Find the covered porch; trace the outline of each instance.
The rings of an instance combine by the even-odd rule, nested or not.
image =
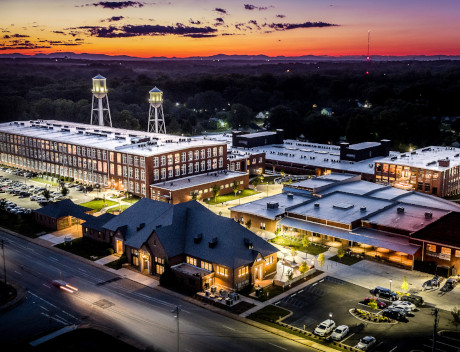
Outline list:
[[[360,227],[350,231],[344,230],[323,225],[291,218],[282,218],[278,224],[286,235],[297,236],[302,238],[306,235],[312,244],[317,245],[338,248],[342,247],[353,255],[362,256],[368,259],[380,261],[401,266],[406,268],[413,269],[414,259],[415,254],[420,250],[420,246],[409,243],[409,237],[396,235],[383,231],[368,228]]]

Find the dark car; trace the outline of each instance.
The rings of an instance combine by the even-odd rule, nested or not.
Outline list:
[[[455,287],[457,284],[457,280],[453,278],[449,278],[445,283],[443,287],[442,286],[441,291],[445,292],[450,291],[455,288]]]
[[[407,313],[405,311],[397,309],[388,308],[384,310],[381,312],[382,316],[395,320],[400,321],[407,321],[406,317]]]
[[[377,287],[374,289],[369,292],[377,297],[387,299],[391,301],[393,301],[398,300],[399,296],[394,292],[386,288],[381,287]]]
[[[412,303],[416,305],[416,306],[420,306],[424,304],[424,301],[422,297],[415,295],[410,295],[408,296],[402,296],[401,299],[403,301],[407,301]]]

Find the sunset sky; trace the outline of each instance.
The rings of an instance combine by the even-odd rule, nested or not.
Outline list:
[[[28,54],[60,52],[90,53],[147,57],[161,56],[172,57],[205,56],[217,54],[237,54],[278,56],[323,55],[339,56],[346,55],[366,55],[368,33],[370,29],[370,55],[460,55],[460,0],[285,0],[281,1],[219,0],[88,1],[82,0],[0,0],[0,53],[17,53]]]

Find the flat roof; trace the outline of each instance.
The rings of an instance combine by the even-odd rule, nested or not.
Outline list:
[[[409,192],[405,192],[407,193],[399,197],[396,199],[400,202],[417,205],[436,208],[448,211],[453,211],[460,212],[460,205],[454,202],[446,200],[442,198],[413,191]]]
[[[276,132],[268,131],[264,131],[262,132],[257,132],[245,134],[241,134],[237,136],[239,137],[250,138],[255,138],[274,135],[278,134]]]
[[[385,187],[385,186],[370,182],[364,181],[359,180],[359,181],[350,182],[346,183],[340,183],[336,185],[333,185],[317,191],[317,195],[323,195],[331,193],[335,191],[339,191],[343,192],[356,194],[363,195]]]
[[[313,178],[305,180],[304,180],[290,184],[291,187],[295,187],[299,188],[308,189],[312,190],[317,188],[320,187],[332,184],[333,184],[337,181],[331,180],[327,180],[319,178]]]
[[[257,200],[239,205],[229,208],[229,210],[237,212],[241,212],[258,216],[269,219],[274,220],[279,216],[283,215],[286,208],[296,206],[311,200],[311,198],[306,196],[301,196],[297,194],[292,194],[292,198],[287,192],[279,194]],[[268,208],[267,203],[278,203],[278,207],[274,208]]]
[[[311,222],[286,217],[280,220],[279,224],[285,226],[322,234],[339,238],[358,243],[366,244],[377,247],[380,247],[413,255],[418,251],[420,247],[409,243],[409,237],[400,237],[387,232],[363,228],[361,227],[351,231],[344,230]]]
[[[429,208],[411,204],[396,203],[392,206],[376,214],[370,216],[367,220],[371,223],[375,223],[381,226],[398,229],[411,233],[419,230],[434,222],[449,213],[449,211],[430,207]],[[431,213],[431,217],[426,217],[424,213]],[[402,208],[404,211],[397,211]]]
[[[201,174],[188,177],[185,177],[178,179],[156,183],[149,185],[154,187],[172,191],[189,188],[202,185],[208,184],[219,181],[228,180],[233,182],[233,179],[239,176],[246,175],[246,173],[242,172],[223,170],[209,172],[206,174]]]
[[[421,148],[411,152],[401,153],[395,152],[391,152],[389,156],[375,161],[376,162],[399,165],[436,171],[444,171],[455,166],[460,166],[460,148],[433,146],[429,146],[431,147]],[[439,166],[438,160],[450,160],[450,167]]]
[[[348,146],[348,149],[353,150],[360,150],[378,146],[382,145],[381,144],[380,142],[363,142],[354,144]]]
[[[345,224],[349,224],[357,220],[364,218],[393,204],[393,202],[359,195],[340,192],[334,192],[323,197],[312,200],[308,203],[297,207],[288,211],[291,213],[300,215],[313,217],[325,220],[337,222]],[[319,206],[315,206],[316,202]]]
[[[205,270],[205,269],[194,266],[187,263],[181,263],[171,267],[173,270],[184,273],[191,276],[197,276],[204,277],[212,273],[210,272],[212,271]]]
[[[223,145],[225,142],[172,135],[115,128],[107,126],[102,126],[54,120],[32,120],[28,121],[20,121],[0,123],[0,132],[3,132],[35,138],[40,138],[52,141],[108,150],[144,156],[148,156],[183,150],[184,149],[194,147],[203,147]],[[146,142],[137,142],[145,138]]]

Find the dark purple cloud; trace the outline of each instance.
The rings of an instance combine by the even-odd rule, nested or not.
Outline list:
[[[194,19],[190,19],[189,22],[190,24],[199,25],[201,24],[201,21],[197,20],[197,21],[192,20]]]
[[[17,34],[13,34],[8,37],[15,38],[23,38],[30,37],[29,35]]]
[[[256,20],[251,20],[248,22],[256,27],[256,28],[260,30],[261,28],[257,22]]]
[[[145,3],[140,2],[136,1],[122,1],[118,2],[114,1],[102,1],[97,3],[89,4],[86,6],[93,6],[97,7],[99,6],[104,8],[113,9],[121,9],[129,7],[143,7]]]
[[[254,10],[256,9],[260,11],[267,10],[269,8],[274,8],[274,6],[270,5],[272,6],[266,7],[260,7],[250,4],[244,4],[244,8],[247,10]]]
[[[224,14],[228,14],[228,13],[225,9],[219,8],[215,8],[214,11]]]
[[[102,22],[116,22],[121,20],[125,18],[122,16],[113,16],[105,20],[100,21]]]
[[[60,34],[66,34],[62,31],[53,31],[53,33]]]
[[[88,30],[91,36],[108,38],[131,37],[141,36],[172,35],[187,36],[200,37],[213,35],[217,30],[210,27],[193,27],[184,25],[178,22],[175,26],[149,25],[129,25],[118,27],[113,26],[105,27],[89,26],[77,27],[79,28]]]
[[[263,25],[268,27],[278,31],[288,30],[302,28],[320,28],[325,27],[338,26],[339,25],[322,22],[307,22],[298,24],[282,23],[277,23],[267,24]]]
[[[204,38],[215,37],[218,35],[212,34],[188,34],[184,35],[185,37],[196,38]]]
[[[275,16],[278,18],[285,18],[286,16],[282,14],[279,14]]]
[[[224,19],[219,17],[220,18],[216,18],[215,20],[218,25],[220,25],[224,23]]]

